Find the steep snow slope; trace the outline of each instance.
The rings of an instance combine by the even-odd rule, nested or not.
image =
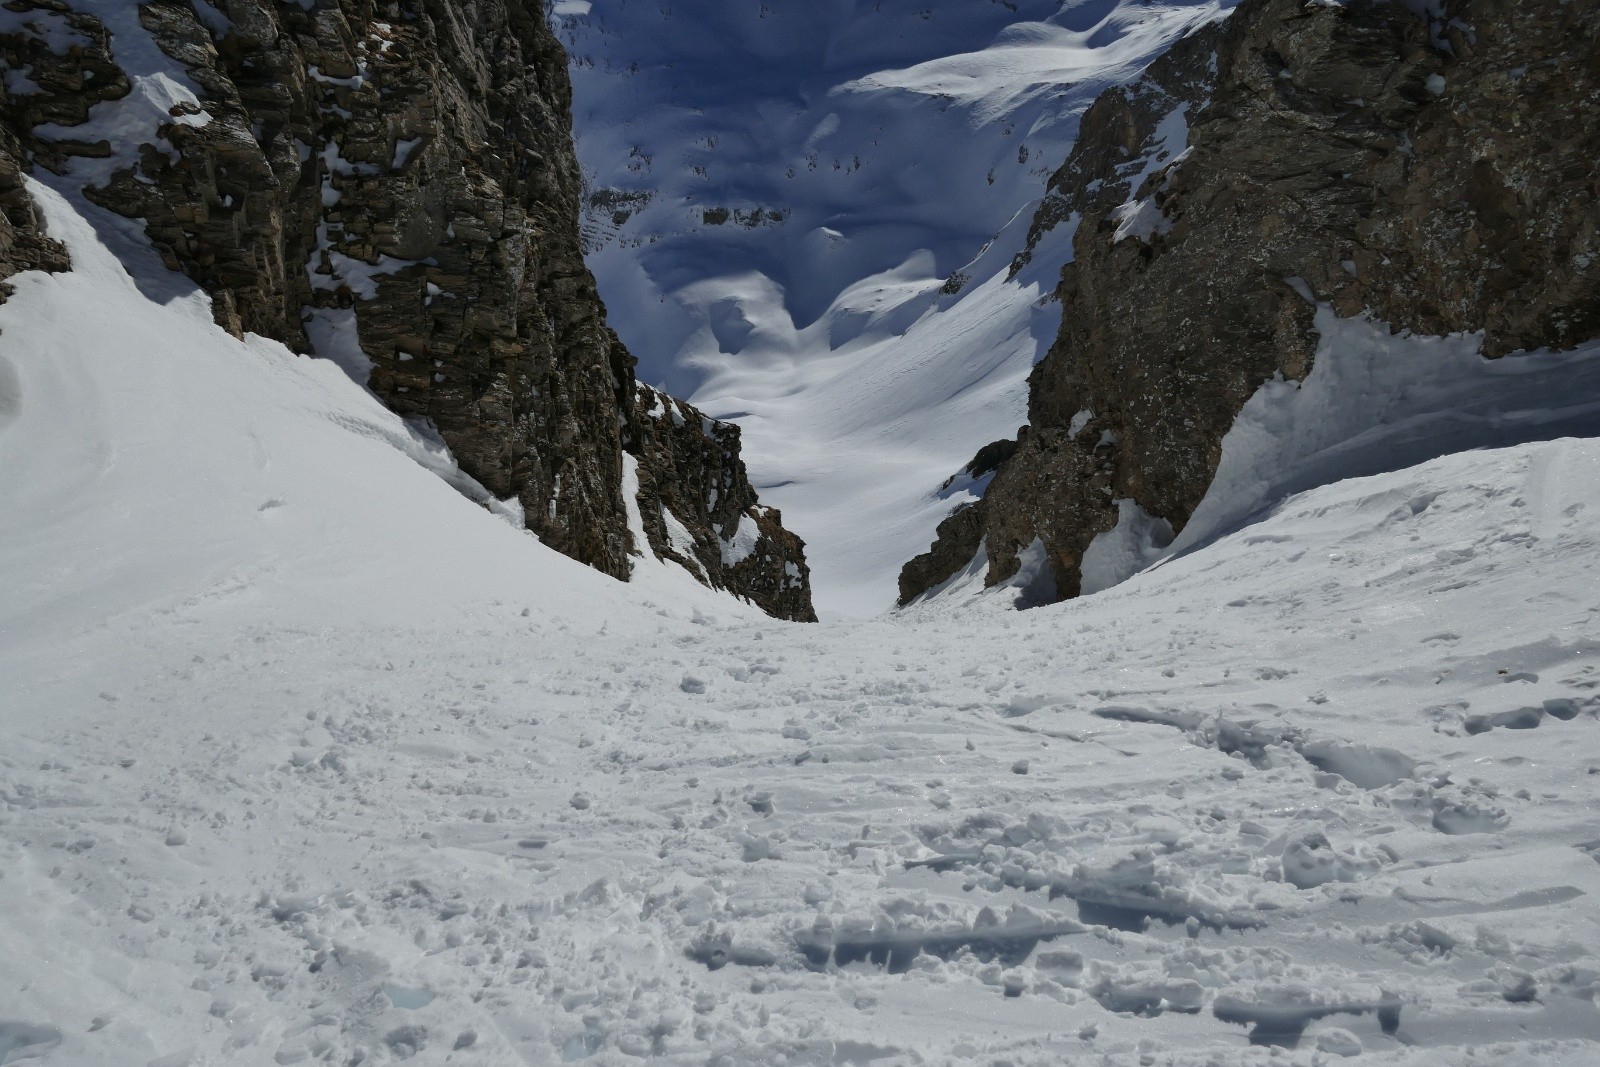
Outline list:
[[[1106,87],[1133,79],[1171,40],[1232,8],[1232,0],[842,0],[805,4],[704,3],[668,5],[642,0],[557,0],[553,17],[573,59],[576,132],[588,187],[590,259],[615,327],[641,360],[640,374],[745,427],[745,452],[759,491],[808,542],[820,611],[867,615],[892,605],[899,566],[926,547],[939,520],[969,492],[939,487],[985,443],[1012,434],[1025,417],[1025,375],[1056,333],[1058,311],[1042,303],[1070,250],[1070,227],[1062,227],[1014,283],[1004,279],[1050,173],[1067,156],[1081,113]]]
[[[556,555],[444,485],[449,466],[332,367],[222,335],[193,297],[150,304],[65,203],[40,191],[77,272],[20,276],[0,326],[0,928],[0,1062],[59,1065],[345,1063],[914,1063],[1301,1064],[1592,1064],[1600,1053],[1600,761],[1599,441],[1571,439],[1466,453],[1293,496],[1249,526],[1093,598],[1018,614],[1003,591],[848,625],[785,626],[659,567],[644,585],[621,586]]]
[[[143,293],[86,219],[50,188],[30,182],[56,236],[72,249],[74,271],[56,276],[19,275],[17,295],[0,308],[0,493],[0,554],[5,576],[0,622],[8,651],[57,649],[85,627],[155,610],[166,614],[241,597],[273,612],[291,605],[345,624],[376,622],[438,603],[471,603],[511,596],[566,600],[636,606],[615,582],[561,557],[519,530],[512,505],[501,504],[456,469],[443,445],[389,412],[330,361],[303,358],[258,337],[239,343],[212,323],[206,298],[144,251]],[[709,591],[701,596],[678,567],[641,565],[647,592],[705,605],[734,603]],[[122,220],[85,206],[108,233],[125,231]],[[130,241],[120,254],[137,263],[142,256]],[[144,295],[160,291],[164,306]]]

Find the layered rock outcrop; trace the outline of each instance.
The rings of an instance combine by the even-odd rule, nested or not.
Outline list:
[[[339,361],[396,412],[431,423],[466,473],[499,498],[520,500],[528,528],[557,550],[624,580],[638,551],[681,557],[660,516],[665,506],[703,547],[745,519],[762,531],[752,552],[732,564],[707,548],[690,570],[784,618],[810,619],[809,580],[801,542],[758,506],[737,456],[738,431],[685,417],[704,434],[658,433],[634,376],[634,360],[609,327],[578,238],[581,184],[571,138],[567,61],[536,0],[131,0],[118,15],[65,0],[8,0],[0,26],[0,57],[10,73],[5,118],[36,165],[85,180],[89,200],[142,223],[161,258],[209,292],[218,322],[235,333],[255,332]],[[627,455],[637,463],[647,545],[635,544],[624,487]]]
[[[1600,331],[1600,6],[1539,0],[1450,0],[1429,4],[1367,0],[1244,0],[1230,18],[1181,41],[1130,88],[1110,91],[1089,109],[1072,156],[1052,179],[1031,240],[1058,226],[1076,226],[1073,257],[1057,290],[1064,312],[1060,336],[1030,378],[1029,422],[982,500],[940,527],[938,544],[901,574],[903,603],[943,581],[985,550],[990,585],[1014,576],[1023,549],[1039,543],[1060,598],[1080,592],[1082,555],[1096,536],[1115,527],[1123,499],[1181,531],[1218,471],[1223,438],[1246,401],[1273,375],[1303,381],[1316,352],[1315,303],[1427,335],[1482,330],[1485,355],[1574,346]]]

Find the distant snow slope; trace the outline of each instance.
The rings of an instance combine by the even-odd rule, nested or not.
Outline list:
[[[450,465],[330,365],[220,333],[195,295],[147,300],[70,206],[41,188],[53,232],[72,246],[74,274],[22,276],[0,315],[0,1045],[3,1065],[548,1064],[1103,1064],[1115,1067],[1368,1064],[1587,1067],[1600,1059],[1600,586],[1600,439],[1568,439],[1465,453],[1292,496],[1247,526],[1097,596],[1020,614],[991,592],[862,622],[779,624],[662,566],[623,586],[555,554],[445,484]]]
[[[1081,113],[1106,87],[1131,80],[1173,40],[1234,6],[1229,0],[835,0],[815,3],[557,0],[554,19],[572,55],[579,153],[588,179],[590,260],[617,330],[641,360],[641,376],[745,426],[745,454],[758,488],[809,544],[817,604],[825,614],[868,615],[891,606],[900,565],[927,547],[938,521],[970,492],[939,489],[984,443],[1012,434],[1025,419],[1025,375],[1055,335],[1059,311],[1042,305],[1071,249],[1065,226],[1014,284],[1002,277],[1023,240],[1046,178],[1067,156]]]

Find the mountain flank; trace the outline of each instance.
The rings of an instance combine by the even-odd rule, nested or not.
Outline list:
[[[1364,0],[1245,0],[1226,21],[1211,24],[1176,44],[1132,87],[1108,91],[1089,109],[1070,159],[1054,174],[1030,235],[1029,248],[1057,227],[1074,227],[1073,254],[1056,291],[1064,311],[1059,337],[1030,377],[1029,419],[982,500],[948,517],[930,551],[907,564],[899,579],[902,604],[936,587],[985,552],[990,586],[1017,576],[1026,549],[1041,545],[1056,599],[1079,595],[1083,555],[1097,535],[1114,529],[1126,500],[1180,532],[1203,498],[1219,465],[1223,439],[1246,401],[1273,377],[1304,381],[1319,342],[1312,320],[1319,303],[1346,317],[1367,313],[1397,329],[1433,335],[1481,331],[1486,357],[1540,348],[1570,349],[1600,332],[1600,7],[1540,0],[1454,0],[1428,5]]]
[[[739,431],[644,387],[634,379],[634,359],[612,331],[581,250],[578,225],[581,184],[572,141],[567,57],[548,28],[543,5],[523,0],[154,0],[117,10],[56,0],[10,0],[0,7],[0,61],[9,73],[0,100],[0,274],[67,265],[36,224],[19,175],[35,167],[112,213],[135,220],[168,267],[186,275],[210,294],[217,322],[235,334],[256,333],[340,362],[392,409],[443,439],[464,472],[498,498],[518,502],[528,528],[553,548],[621,580],[643,551],[679,561],[708,584],[746,598],[782,619],[813,620],[803,543],[757,502],[739,455]]]

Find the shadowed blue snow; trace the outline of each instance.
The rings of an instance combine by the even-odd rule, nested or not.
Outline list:
[[[1070,227],[1052,236],[1029,271],[1012,284],[1003,280],[1050,173],[1066,159],[1082,112],[1105,88],[1131,80],[1174,39],[1231,9],[1231,0],[1010,0],[837,0],[815,4],[722,2],[665,6],[631,0],[557,4],[554,20],[573,57],[576,133],[591,200],[586,225],[593,266],[614,325],[641,361],[640,375],[744,426],[746,457],[763,496],[808,543],[819,609],[825,614],[868,615],[892,604],[899,564],[925,549],[939,520],[972,493],[940,498],[939,487],[985,443],[1013,434],[1025,415],[1025,376],[1056,334],[1058,309],[1042,304],[1070,252]]]

